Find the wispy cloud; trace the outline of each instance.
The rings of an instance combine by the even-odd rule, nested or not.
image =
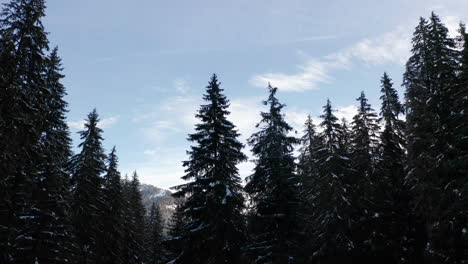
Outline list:
[[[269,83],[272,85],[284,91],[290,91],[294,92],[301,91],[318,89],[320,83],[329,83],[331,78],[328,74],[329,68],[331,68],[330,62],[321,60],[309,60],[306,64],[298,66],[299,70],[298,73],[293,74],[279,73],[268,73],[254,76],[250,79],[250,83],[255,86],[265,88]]]
[[[333,79],[330,74],[333,70],[350,68],[354,62],[362,62],[368,65],[378,65],[388,63],[394,63],[403,64],[409,55],[411,31],[404,27],[400,27],[395,30],[374,38],[364,39],[347,48],[338,51],[324,56],[319,59],[309,59],[303,64],[298,66],[299,71],[293,74],[281,73],[266,73],[253,76],[250,80],[251,84],[258,87],[264,87],[269,83],[284,91],[297,92],[319,89],[321,84],[330,83]]]
[[[188,86],[186,78],[176,78],[178,79],[174,80],[173,85],[176,91],[182,94],[186,94],[189,91],[190,87]]]
[[[289,73],[273,72],[255,75],[248,81],[254,86],[264,88],[269,83],[283,91],[296,92],[319,89],[320,85],[329,83],[334,79],[331,75],[334,70],[343,69],[350,69],[355,63],[362,63],[368,66],[381,65],[390,63],[395,64],[404,65],[410,54],[412,32],[417,21],[412,21],[404,25],[400,26],[391,31],[372,38],[366,38],[348,47],[322,57],[318,59],[309,59],[301,65],[297,66],[298,70],[296,73]],[[457,16],[445,16],[441,18],[449,29],[451,36],[456,35],[460,18]]]
[[[108,128],[112,126],[116,123],[117,123],[120,118],[120,116],[116,115],[117,116],[113,116],[106,118],[102,119],[98,122],[97,126],[103,129],[106,128]],[[75,121],[71,121],[67,122],[68,126],[73,129],[78,130],[80,130],[84,128],[84,124],[87,122],[83,119],[84,120]]]

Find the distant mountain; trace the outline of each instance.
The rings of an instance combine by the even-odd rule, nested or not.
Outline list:
[[[148,213],[153,202],[157,204],[160,208],[160,209],[164,221],[166,226],[175,209],[175,203],[176,199],[172,196],[170,191],[147,184],[140,184],[140,190],[142,197],[143,203]]]

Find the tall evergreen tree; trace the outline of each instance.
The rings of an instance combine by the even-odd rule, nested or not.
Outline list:
[[[141,264],[144,260],[144,242],[145,220],[144,218],[146,214],[142,201],[140,190],[140,184],[136,170],[132,176],[131,181],[125,181],[124,188],[124,196],[126,201],[124,215],[124,236],[125,246],[123,250],[123,263],[134,264]]]
[[[380,156],[377,168],[377,177],[375,183],[375,208],[379,217],[375,219],[374,224],[376,227],[376,235],[374,235],[372,243],[377,252],[381,255],[392,259],[393,263],[413,263],[412,254],[413,220],[412,213],[409,202],[410,199],[409,192],[404,180],[405,150],[404,122],[400,119],[400,115],[404,114],[403,105],[400,103],[397,92],[393,87],[391,80],[385,72],[381,80],[381,94],[380,98],[382,102],[380,115],[383,120],[384,129],[380,136]]]
[[[425,220],[425,210],[432,208],[435,199],[430,196],[437,191],[434,187],[433,182],[435,179],[433,165],[435,162],[433,150],[429,148],[431,145],[431,139],[433,135],[432,121],[434,118],[434,113],[426,108],[426,102],[429,102],[431,84],[429,68],[431,62],[429,54],[427,39],[428,39],[428,22],[422,17],[419,23],[415,30],[412,41],[413,46],[412,51],[412,55],[407,62],[403,83],[406,89],[405,96],[406,100],[405,105],[407,114],[406,119],[407,150],[408,154],[407,161],[407,174],[406,178],[409,185],[413,187],[412,194],[418,219],[416,224],[417,230],[415,239],[417,243],[415,246],[415,257],[419,262],[423,261],[424,250],[427,240],[426,227],[431,224]]]
[[[269,106],[269,111],[261,113],[262,120],[256,125],[261,129],[250,137],[249,143],[252,147],[252,152],[256,156],[254,172],[249,178],[246,190],[252,198],[254,206],[254,214],[251,221],[252,240],[246,251],[250,257],[252,263],[298,263],[299,221],[298,209],[299,205],[299,199],[297,189],[299,181],[296,173],[296,164],[292,153],[294,145],[298,143],[297,139],[288,135],[292,128],[285,120],[281,111],[284,105],[279,102],[276,96],[277,89],[269,86],[269,95],[264,104]]]
[[[196,116],[202,121],[195,126],[195,133],[188,136],[189,140],[195,143],[188,152],[189,159],[182,164],[186,167],[186,175],[181,178],[191,182],[174,187],[177,191],[175,196],[186,197],[183,207],[184,217],[189,220],[187,224],[187,233],[183,240],[183,250],[174,263],[191,263],[195,264],[202,263],[241,263],[240,256],[245,237],[244,218],[242,214],[244,199],[241,192],[240,180],[236,165],[247,158],[241,151],[243,145],[236,139],[239,135],[234,126],[227,118],[229,102],[225,96],[215,73],[209,83],[203,99],[208,103],[201,106]]]
[[[304,134],[300,140],[301,146],[299,150],[300,154],[299,153],[298,173],[301,178],[301,184],[308,185],[313,185],[313,180],[317,177],[317,173],[315,165],[315,161],[316,159],[315,155],[317,148],[320,144],[320,139],[316,131],[316,127],[313,123],[312,119],[309,114],[305,123]],[[306,190],[311,188],[309,187],[305,187]],[[308,193],[303,195],[308,196]]]
[[[465,176],[468,175],[468,126],[465,124],[468,124],[468,35],[464,24],[460,24],[460,43],[463,43],[462,47],[459,73],[458,80],[458,88],[456,92],[452,112],[454,114],[453,119],[454,135],[456,151],[454,154],[453,163],[456,169],[455,175],[452,186],[453,193],[456,194],[450,204],[450,208],[449,213],[456,216],[451,220],[455,223],[453,226],[453,233],[457,233],[455,243],[455,247],[459,249],[454,254],[461,256],[468,256],[468,237],[466,233],[468,229],[468,210],[463,209],[468,202],[468,183]]]
[[[172,215],[168,225],[168,234],[167,239],[164,243],[168,251],[168,259],[176,259],[182,251],[182,245],[183,239],[186,235],[186,228],[187,222],[184,216],[183,211],[183,201],[180,199],[176,199],[176,207]]]
[[[100,241],[102,228],[100,215],[104,205],[102,188],[104,179],[100,176],[106,171],[105,161],[106,157],[102,145],[102,129],[97,126],[99,121],[98,115],[95,109],[88,115],[85,125],[85,129],[79,132],[82,141],[79,145],[81,152],[72,158],[72,187],[71,210],[74,230],[78,245],[78,254],[77,258],[80,263],[92,263],[98,261],[99,257],[97,250]]]
[[[66,94],[64,86],[59,82],[64,76],[59,72],[62,70],[57,48],[53,48],[48,61],[45,74],[45,84],[48,90],[46,99],[47,109],[42,118],[44,124],[38,145],[39,155],[35,163],[37,173],[34,179],[34,187],[32,197],[34,204],[34,237],[36,241],[33,255],[38,262],[55,263],[65,263],[70,261],[72,249],[71,241],[72,237],[68,202],[69,194],[68,190],[70,178],[67,169],[68,162],[71,155],[70,145],[71,141],[65,118],[67,103],[63,100]]]
[[[416,239],[421,242],[418,249],[420,253],[424,253],[426,257],[442,263],[461,263],[460,253],[453,251],[457,244],[451,235],[459,237],[461,233],[453,229],[452,223],[454,214],[445,209],[453,203],[454,191],[458,189],[453,183],[457,175],[451,161],[454,151],[454,125],[451,121],[453,115],[452,106],[456,91],[456,74],[458,67],[458,54],[456,50],[454,40],[449,37],[447,28],[443,25],[437,15],[432,13],[428,22],[422,18],[414,34],[412,54],[406,65],[406,71],[404,75],[404,85],[406,89],[408,157],[408,173],[407,177],[415,195],[414,205],[420,220],[419,226],[424,227],[417,233],[421,235]]]
[[[152,264],[158,264],[162,263],[165,259],[166,252],[163,246],[163,242],[164,238],[163,233],[163,222],[160,211],[159,206],[153,203],[150,210],[146,225],[146,238],[145,245],[146,259],[145,263]]]
[[[375,185],[378,176],[374,174],[378,157],[378,133],[379,127],[377,114],[368,102],[363,91],[361,94],[356,100],[359,102],[357,114],[353,118],[351,140],[351,161],[353,169],[353,177],[350,182],[354,187],[350,190],[352,194],[350,201],[354,208],[353,220],[354,224],[352,228],[353,238],[357,251],[355,254],[363,256],[371,254],[369,249],[373,246],[369,244],[372,238],[377,234],[369,226],[371,217],[378,217],[378,213],[375,212],[375,200],[374,195]]]
[[[2,80],[6,86],[2,86],[1,104],[3,124],[1,134],[0,145],[4,146],[6,155],[2,155],[1,169],[3,179],[2,183],[8,186],[9,192],[4,194],[6,199],[6,207],[1,218],[5,218],[2,229],[5,235],[1,238],[2,256],[6,263],[10,261],[32,261],[35,256],[35,246],[39,242],[33,232],[38,231],[35,220],[38,212],[34,206],[36,197],[32,197],[36,187],[34,183],[38,178],[36,165],[41,156],[39,147],[41,134],[45,124],[43,117],[47,111],[46,99],[48,92],[45,82],[44,75],[47,63],[47,57],[44,52],[48,50],[48,41],[41,20],[44,15],[45,6],[43,1],[13,0],[3,6],[0,21],[0,27],[2,43],[2,59],[9,63],[2,67]]]
[[[315,230],[313,237],[315,238],[314,249],[310,257],[321,263],[339,263],[350,260],[348,258],[355,247],[350,231],[351,226],[353,226],[352,217],[353,210],[351,202],[350,160],[346,150],[341,143],[342,128],[333,112],[331,104],[327,99],[327,103],[324,107],[324,113],[320,116],[323,120],[320,125],[323,130],[320,134],[322,144],[317,151],[317,160],[316,164],[320,176],[314,190],[315,194],[313,203],[315,208],[312,217]]]
[[[359,174],[359,177],[370,179],[374,171],[378,154],[378,132],[379,128],[377,115],[365,96],[364,92],[361,92],[360,97],[356,99],[359,103],[357,114],[353,117],[352,128],[352,135],[351,139],[352,149],[353,166]]]
[[[14,43],[2,32],[0,43],[0,141],[0,149],[4,150],[0,158],[0,239],[0,262],[5,263],[9,263],[13,254],[13,250],[11,241],[15,235],[14,224],[14,212],[12,209],[15,181],[14,173],[19,166],[18,162],[20,159],[18,154],[25,154],[21,150],[24,146],[19,139],[19,135],[14,135],[20,132],[19,125],[22,121],[22,112],[19,107],[18,100],[19,87],[13,82],[15,70]]]
[[[318,148],[322,145],[314,124],[312,119],[309,114],[305,122],[304,134],[300,140],[301,146],[299,150],[298,174],[300,185],[300,196],[301,204],[300,213],[303,219],[301,226],[302,231],[307,238],[302,245],[301,253],[300,254],[306,258],[313,246],[314,240],[313,235],[314,229],[312,215],[315,208],[313,203],[315,196],[315,187],[320,176],[318,173],[318,169],[316,165],[317,161],[317,154]]]
[[[118,165],[118,159],[115,146],[114,146],[111,152],[108,156],[108,165],[106,174],[104,176],[104,187],[103,191],[104,209],[101,213],[102,229],[102,234],[104,243],[99,253],[102,257],[101,259],[102,263],[116,264],[123,263],[122,254],[124,243],[123,232],[124,202],[123,191],[121,183],[121,177],[117,167]]]

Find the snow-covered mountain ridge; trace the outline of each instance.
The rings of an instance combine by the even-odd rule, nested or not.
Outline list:
[[[142,197],[143,203],[148,213],[153,202],[160,207],[160,212],[161,210],[162,217],[166,224],[167,224],[174,211],[175,207],[175,203],[176,199],[171,195],[171,191],[160,188],[152,185],[146,184],[140,184],[140,190]]]

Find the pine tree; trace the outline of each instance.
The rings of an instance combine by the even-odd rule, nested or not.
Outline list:
[[[458,88],[455,93],[455,97],[452,112],[454,114],[452,119],[454,124],[454,145],[456,149],[453,160],[453,165],[456,169],[454,180],[451,188],[456,195],[452,197],[449,213],[453,216],[452,220],[454,223],[452,232],[455,233],[454,247],[457,249],[453,253],[460,259],[464,258],[461,256],[468,256],[468,237],[466,233],[468,229],[468,211],[463,209],[468,202],[468,183],[465,176],[468,175],[468,137],[465,135],[468,135],[468,113],[468,35],[464,24],[460,24],[460,43],[463,43],[461,53],[460,66],[458,80]]]
[[[141,264],[144,259],[144,242],[145,220],[144,218],[146,214],[144,206],[143,206],[141,194],[139,189],[140,185],[136,171],[132,175],[132,181],[125,181],[124,188],[124,195],[126,202],[124,214],[124,236],[125,246],[123,252],[123,263],[134,264]]]
[[[104,205],[104,209],[101,213],[100,217],[103,224],[102,225],[103,228],[102,233],[104,243],[99,253],[102,257],[101,259],[102,263],[116,264],[123,263],[122,257],[122,253],[124,245],[123,230],[124,199],[120,173],[117,168],[118,164],[118,159],[115,146],[114,146],[111,152],[108,156],[108,165],[106,174],[104,176],[104,187],[103,191]]]
[[[32,195],[36,187],[33,183],[38,177],[35,165],[41,156],[38,146],[44,125],[43,115],[47,112],[46,98],[48,94],[44,78],[44,74],[47,63],[47,58],[43,53],[48,50],[48,41],[41,20],[44,15],[45,6],[43,1],[14,0],[9,3],[5,4],[0,16],[0,29],[2,52],[2,58],[7,64],[2,67],[2,81],[6,85],[1,87],[2,91],[1,96],[2,122],[1,141],[2,152],[5,151],[1,161],[2,182],[10,191],[4,194],[6,204],[3,208],[1,218],[5,218],[0,241],[0,245],[3,249],[1,258],[7,263],[11,261],[33,261],[34,255],[34,246],[38,241],[34,233],[38,231],[34,221],[38,213],[35,207]]]
[[[166,253],[163,246],[163,242],[164,238],[163,233],[163,222],[160,211],[159,207],[154,202],[151,207],[150,213],[146,225],[146,240],[145,244],[146,259],[145,263],[152,264],[159,264],[164,262]]]
[[[370,179],[374,171],[376,163],[378,150],[378,132],[379,128],[377,115],[368,102],[363,91],[362,91],[360,97],[356,99],[359,103],[358,109],[358,113],[353,117],[351,142],[352,146],[352,150],[353,166],[360,175],[358,177]]]
[[[164,243],[168,251],[168,259],[176,259],[182,251],[182,243],[187,231],[186,228],[187,222],[184,216],[183,211],[183,201],[180,199],[176,199],[176,207],[172,215],[168,225],[168,235],[167,239]]]
[[[91,263],[99,260],[97,248],[101,246],[100,242],[102,226],[101,223],[101,211],[104,206],[102,186],[103,186],[103,179],[101,176],[106,170],[105,161],[106,157],[102,145],[102,129],[97,126],[99,121],[98,115],[95,109],[88,115],[85,125],[85,129],[79,132],[81,137],[82,141],[79,145],[81,152],[72,158],[72,186],[71,209],[74,230],[78,245],[78,262],[83,263]]]
[[[454,152],[454,127],[451,121],[453,114],[451,110],[455,94],[458,54],[456,50],[454,40],[449,37],[447,29],[433,12],[428,22],[422,18],[414,34],[412,55],[408,61],[404,78],[404,85],[406,89],[408,157],[408,173],[407,177],[415,195],[414,205],[420,220],[419,226],[424,227],[418,233],[419,246],[418,251],[437,261],[445,263],[456,263],[461,261],[459,255],[453,252],[455,245],[449,233],[460,236],[460,231],[453,230],[451,222],[454,215],[446,212],[446,208],[452,204],[455,187],[452,183],[455,169],[451,164],[452,157]]]
[[[312,216],[314,208],[315,208],[313,202],[315,198],[315,187],[320,176],[318,173],[318,169],[316,165],[318,148],[322,145],[319,137],[316,131],[316,127],[313,123],[312,119],[309,114],[306,120],[305,125],[304,134],[301,139],[301,146],[299,150],[298,174],[300,183],[300,193],[299,197],[301,201],[301,207],[300,212],[302,220],[301,228],[306,237],[308,237],[302,247],[300,255],[308,259],[309,250],[313,247],[314,239],[312,235],[314,231],[313,221]]]
[[[67,104],[63,99],[66,94],[64,86],[59,82],[64,76],[59,72],[62,70],[57,48],[54,48],[49,58],[45,75],[45,84],[48,89],[47,100],[47,110],[42,118],[44,123],[39,144],[37,145],[40,155],[34,164],[36,169],[32,199],[34,203],[34,232],[33,237],[35,241],[33,256],[38,262],[55,263],[64,263],[70,261],[72,247],[71,242],[71,225],[69,217],[69,207],[67,203],[69,196],[69,175],[67,171],[68,161],[71,155],[71,140],[65,118]]]
[[[298,173],[301,179],[301,184],[305,185],[304,188],[306,190],[311,190],[310,186],[313,186],[313,181],[318,177],[315,165],[316,160],[315,153],[317,148],[320,144],[320,139],[317,134],[315,126],[309,114],[306,120],[305,125],[304,134],[301,139],[301,144],[298,167]],[[301,195],[307,198],[310,194],[305,193]]]
[[[346,149],[341,143],[342,141],[343,130],[334,113],[329,99],[327,103],[324,107],[324,113],[320,116],[323,120],[320,125],[323,130],[320,134],[322,144],[317,151],[317,160],[316,165],[318,169],[320,177],[317,181],[313,203],[315,208],[312,217],[315,230],[313,237],[315,240],[313,253],[310,257],[321,263],[339,263],[350,260],[348,259],[355,246],[350,231],[351,226],[353,226],[352,217],[353,209],[351,203],[350,161]]]
[[[14,189],[14,181],[15,177],[13,175],[19,166],[18,164],[20,151],[23,147],[15,134],[19,132],[18,125],[22,120],[18,105],[18,98],[19,88],[13,83],[15,68],[14,45],[9,37],[2,32],[0,43],[0,140],[0,149],[4,150],[0,156],[0,238],[0,263],[7,263],[11,260],[12,254],[11,242],[15,234],[14,225],[14,215],[12,209]]]
[[[351,161],[353,169],[353,177],[350,182],[354,188],[350,190],[352,194],[350,201],[355,210],[353,216],[354,227],[352,227],[353,239],[356,247],[357,255],[365,256],[370,254],[369,249],[373,245],[369,245],[371,237],[376,235],[374,231],[369,226],[371,217],[379,217],[375,210],[375,200],[374,195],[375,185],[378,175],[375,175],[375,169],[377,164],[378,154],[378,133],[379,127],[377,114],[368,102],[363,91],[361,95],[356,99],[359,103],[357,114],[353,117],[351,138],[350,142],[351,146]]]
[[[241,213],[244,206],[244,199],[241,192],[240,180],[236,165],[247,158],[241,151],[243,145],[236,139],[239,135],[234,126],[227,118],[229,102],[223,93],[215,73],[211,78],[203,99],[208,103],[201,106],[196,116],[202,121],[195,126],[196,133],[189,135],[189,140],[195,143],[188,152],[189,159],[182,164],[186,167],[186,174],[182,179],[191,181],[185,184],[174,187],[177,191],[176,196],[186,198],[183,207],[183,214],[188,221],[187,226],[187,233],[183,239],[183,250],[174,263],[191,263],[195,264],[202,263],[241,263],[240,256],[245,237],[244,218]]]
[[[256,156],[254,172],[249,178],[246,186],[246,190],[252,198],[254,213],[250,225],[252,240],[247,249],[247,253],[250,257],[252,263],[298,263],[299,223],[299,217],[298,213],[299,201],[297,189],[299,182],[296,172],[296,164],[292,153],[294,145],[298,143],[297,139],[287,135],[293,129],[285,120],[281,111],[284,105],[279,102],[276,96],[277,89],[269,86],[269,95],[264,104],[269,106],[268,112],[261,112],[262,119],[257,126],[261,129],[250,137],[249,143],[252,147],[252,152]]]
[[[409,192],[404,180],[405,176],[404,172],[405,160],[405,138],[404,133],[405,125],[399,116],[404,113],[403,107],[399,100],[397,92],[393,87],[391,80],[385,72],[381,80],[381,94],[380,98],[382,102],[380,114],[383,120],[384,129],[380,136],[380,156],[377,167],[378,178],[376,178],[375,187],[375,208],[379,217],[374,219],[374,225],[376,228],[376,235],[374,235],[372,243],[375,249],[380,255],[392,258],[394,263],[411,263],[412,248],[413,226],[414,221],[409,202],[410,199]]]

